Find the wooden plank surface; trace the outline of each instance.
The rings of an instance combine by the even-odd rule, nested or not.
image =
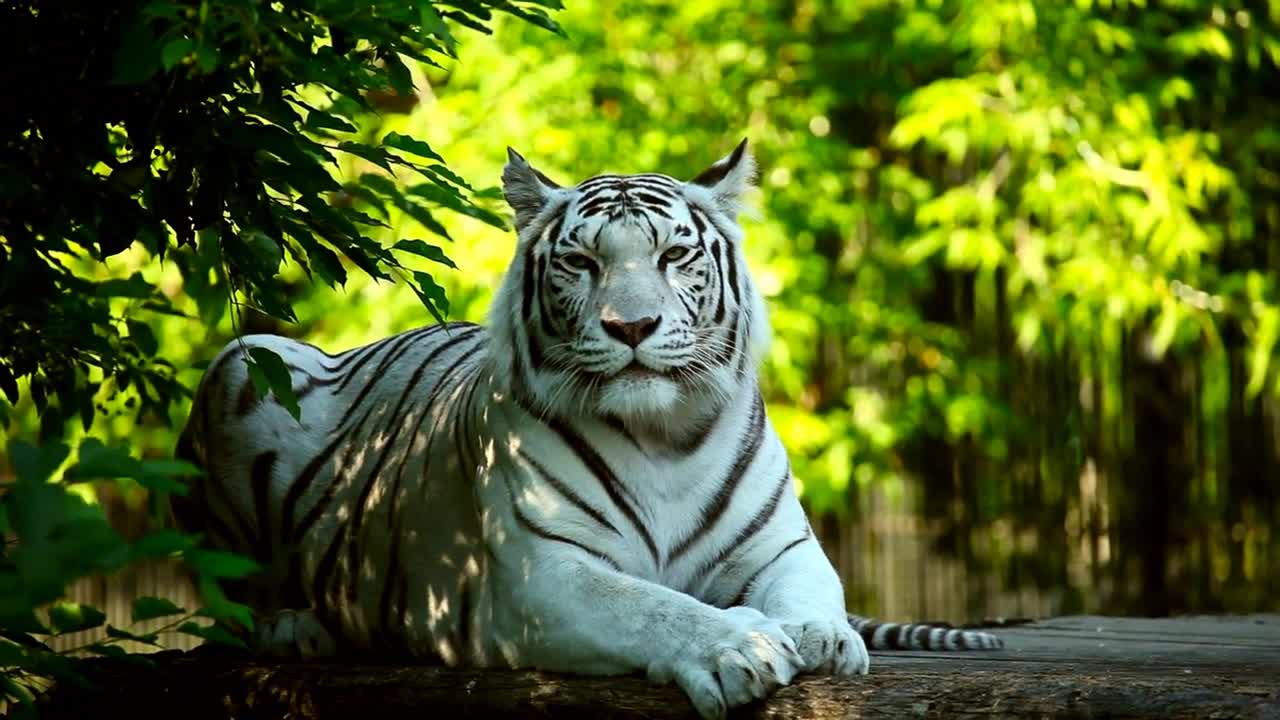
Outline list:
[[[1151,666],[1154,673],[1176,667],[1191,671],[1212,668],[1224,670],[1233,666],[1265,670],[1280,676],[1280,615],[1249,615],[1245,616],[1208,616],[1158,619],[1081,616],[1061,617],[1023,625],[990,629],[1005,641],[1004,651],[951,653],[903,652],[873,653],[873,667],[955,662],[972,663],[1073,665],[1078,664],[1125,667]]]
[[[998,652],[874,652],[870,676],[843,680],[803,677],[765,702],[737,710],[733,718],[1042,718],[1046,717],[1193,718],[1280,718],[1280,615],[1162,619],[1064,617],[996,630],[1007,646]],[[44,718],[85,718],[112,707],[127,708],[131,717],[159,717],[192,720],[315,718],[328,720],[437,717],[686,719],[696,717],[682,693],[673,687],[653,687],[639,677],[589,678],[530,672],[483,672],[437,668],[358,664],[263,663],[231,652],[208,650],[161,653],[154,669],[132,667],[113,660],[94,661],[93,676],[99,686],[95,690],[58,689],[45,707]]]

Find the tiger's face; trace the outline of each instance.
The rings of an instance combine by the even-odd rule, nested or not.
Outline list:
[[[567,189],[553,183],[513,152],[504,174],[504,190],[515,212],[520,243],[491,320],[496,336],[512,345],[509,372],[513,391],[541,412],[591,414],[632,424],[671,430],[714,414],[742,383],[753,381],[758,342],[767,331],[763,305],[746,270],[736,218],[739,199],[754,169],[744,144],[694,180],[686,183],[661,174],[599,175]]]

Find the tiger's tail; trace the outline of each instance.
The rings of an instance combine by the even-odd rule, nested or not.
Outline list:
[[[882,622],[871,618],[848,614],[848,622],[863,639],[869,650],[925,650],[929,651],[972,650],[987,650],[1003,648],[1004,644],[1000,638],[987,632],[954,628],[944,623],[898,623]]]

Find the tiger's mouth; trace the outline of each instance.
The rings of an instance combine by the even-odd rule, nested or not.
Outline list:
[[[630,363],[621,370],[613,375],[613,379],[620,379],[641,380],[668,377],[669,373],[653,369],[633,359]]]

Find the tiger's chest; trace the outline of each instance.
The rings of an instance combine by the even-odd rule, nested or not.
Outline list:
[[[614,532],[607,529],[597,534],[625,573],[695,595],[708,576],[711,564],[736,525],[735,518],[747,505],[755,506],[750,495],[757,490],[750,463],[743,464],[733,452],[710,446],[694,452],[673,452],[666,448],[655,448],[630,438],[626,443],[597,442],[609,454],[600,456],[610,471],[583,475],[582,482],[599,485],[599,496]]]

